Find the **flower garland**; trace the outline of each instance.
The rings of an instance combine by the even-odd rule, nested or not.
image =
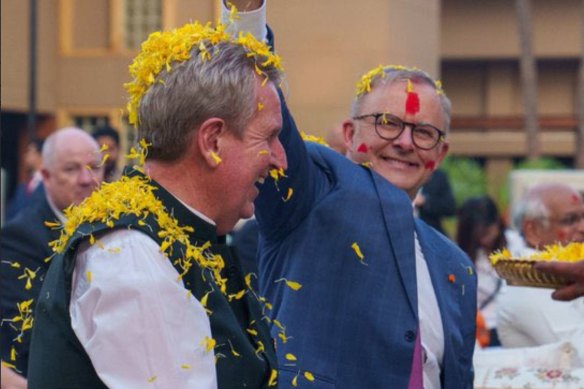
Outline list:
[[[556,244],[545,246],[543,250],[527,256],[523,256],[514,258],[508,249],[499,250],[489,255],[490,262],[494,265],[500,260],[505,260],[514,259],[536,261],[551,261],[576,262],[584,259],[584,243],[578,242],[573,242],[564,246],[560,244]]]
[[[141,50],[129,67],[129,70],[133,80],[123,85],[129,95],[129,101],[127,105],[129,123],[137,126],[139,122],[138,112],[141,99],[155,82],[164,83],[162,79],[157,79],[163,69],[167,72],[172,71],[173,64],[184,62],[191,58],[191,51],[196,47],[202,60],[211,60],[214,52],[213,48],[222,42],[229,42],[243,47],[247,52],[248,57],[254,62],[256,74],[265,76],[263,69],[272,66],[277,69],[283,70],[280,57],[270,51],[269,46],[259,41],[250,33],[245,34],[241,32],[236,37],[226,31],[226,25],[219,23],[213,28],[210,22],[204,25],[195,22],[170,31],[152,33],[146,41],[142,43]]]
[[[409,68],[405,66],[399,65],[380,65],[375,68],[364,74],[356,84],[356,96],[359,97],[367,93],[371,92],[371,86],[375,79],[379,77],[384,78],[387,70],[406,71],[414,71],[421,72],[425,74],[431,79],[431,77],[421,70],[415,67]],[[444,94],[441,81],[437,80],[434,80],[434,84],[438,95]]]
[[[211,246],[209,242],[201,246],[194,246],[190,243],[188,233],[193,231],[192,226],[180,226],[177,220],[168,213],[162,203],[154,194],[156,187],[152,186],[148,178],[141,176],[130,177],[124,176],[117,181],[110,183],[104,183],[78,206],[70,207],[65,210],[66,221],[63,226],[59,239],[49,243],[55,253],[60,253],[64,251],[70,238],[74,235],[78,227],[86,223],[101,223],[113,228],[114,221],[125,215],[135,215],[139,220],[138,225],[146,226],[145,219],[153,215],[160,229],[157,236],[163,239],[161,244],[160,251],[168,256],[172,255],[172,247],[175,243],[179,243],[185,248],[183,257],[177,262],[182,271],[180,277],[184,276],[192,266],[194,260],[202,268],[211,270],[217,284],[224,294],[226,289],[226,279],[219,275],[224,266],[223,258],[219,255],[211,254],[205,250]],[[91,244],[102,245],[91,234],[89,240]]]

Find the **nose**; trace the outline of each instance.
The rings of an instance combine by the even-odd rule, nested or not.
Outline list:
[[[80,169],[80,172],[78,176],[78,181],[80,185],[87,186],[92,185],[95,180],[94,174],[92,169],[88,167],[83,167],[85,168]]]
[[[279,169],[280,168],[286,170],[288,166],[287,163],[287,159],[285,150],[280,140],[277,138],[270,154],[270,159],[271,157],[270,163]]]
[[[392,141],[394,145],[396,145],[403,149],[408,150],[413,150],[414,146],[412,138],[412,129],[411,125],[405,125],[405,127],[401,133],[397,138]]]

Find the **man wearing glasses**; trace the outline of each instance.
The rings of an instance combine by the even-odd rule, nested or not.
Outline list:
[[[273,337],[284,340],[277,348],[279,367],[278,384],[280,388],[306,387],[317,388],[414,388],[439,389],[473,388],[472,355],[475,341],[476,279],[470,260],[451,242],[424,223],[413,218],[412,201],[416,193],[442,161],[448,149],[447,135],[451,105],[439,85],[421,71],[391,66],[373,69],[360,84],[350,119],[343,123],[349,159],[332,150],[314,143],[304,143],[282,97],[283,130],[280,137],[289,161],[287,172],[277,175],[276,185],[270,182],[264,184],[256,201],[256,216],[260,230],[258,258],[260,292],[274,307],[269,313]],[[231,0],[239,9],[266,11],[262,1]],[[239,13],[236,24],[245,25],[249,13]],[[304,380],[314,381],[302,386]]]
[[[497,305],[498,311],[497,328],[503,347],[524,347],[535,346],[573,339],[575,347],[579,348],[579,355],[584,355],[584,306],[581,301],[574,301],[569,303],[553,301],[547,289],[511,286],[503,288]],[[557,183],[536,184],[528,190],[514,209],[513,223],[520,231],[526,246],[522,251],[512,252],[513,256],[530,255],[547,245],[558,243],[564,245],[573,242],[584,242],[584,204],[581,195],[568,185]]]

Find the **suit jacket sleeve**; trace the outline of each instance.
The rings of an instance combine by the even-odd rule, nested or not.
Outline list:
[[[277,240],[296,227],[308,214],[315,203],[320,197],[329,192],[333,185],[333,177],[327,173],[323,166],[312,159],[305,144],[298,131],[294,120],[289,111],[282,93],[280,91],[281,106],[283,121],[283,127],[280,138],[286,152],[288,165],[285,176],[275,181],[271,179],[266,181],[261,188],[260,194],[256,201],[256,217],[258,221],[260,233],[268,240]],[[293,193],[289,196],[290,189]]]

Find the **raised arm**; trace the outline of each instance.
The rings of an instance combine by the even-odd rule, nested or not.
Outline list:
[[[261,188],[260,194],[256,201],[256,217],[259,223],[260,232],[268,239],[278,239],[299,224],[301,220],[305,217],[320,194],[325,193],[330,189],[330,183],[327,177],[311,159],[308,154],[306,147],[299,133],[295,122],[289,111],[283,94],[280,89],[280,96],[283,121],[283,126],[280,138],[287,154],[288,168],[284,176],[278,175],[274,183],[270,178]],[[247,10],[238,14],[234,20],[230,30],[234,34],[245,28],[259,38],[253,31],[261,31],[260,26],[256,25],[262,20],[265,22],[266,5],[264,0],[237,0],[231,2],[237,9]],[[222,21],[229,22],[229,10],[224,3],[222,14]],[[273,48],[273,36],[268,32],[266,36],[269,45]],[[267,33],[268,28],[264,26]]]

